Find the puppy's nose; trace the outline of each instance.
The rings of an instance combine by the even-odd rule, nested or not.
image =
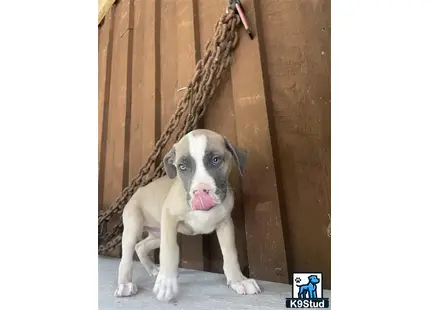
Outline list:
[[[193,194],[192,204],[192,208],[195,210],[208,210],[215,206],[217,202],[211,193],[212,189],[211,186],[201,183],[195,186],[192,190]]]
[[[193,194],[196,194],[197,192],[208,195],[211,191],[211,187],[209,185],[205,184],[199,184],[193,188]]]

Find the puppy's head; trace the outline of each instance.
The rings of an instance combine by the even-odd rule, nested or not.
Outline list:
[[[235,161],[241,176],[243,175],[247,157],[247,152],[234,146],[224,137],[212,131],[199,129],[192,131],[186,135],[177,143],[173,147],[164,157],[164,165],[167,175],[171,178],[178,178],[180,179],[187,194],[189,205],[195,210],[208,210],[214,206],[223,202],[226,196],[228,187],[228,177],[232,166],[232,162]]]

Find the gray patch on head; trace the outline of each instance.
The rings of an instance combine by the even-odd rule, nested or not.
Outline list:
[[[241,162],[243,164],[239,168],[240,173],[242,174],[244,165],[245,163],[238,159],[238,155],[237,148],[230,144],[227,139],[218,134],[211,133],[213,134],[207,135],[207,144],[203,160],[205,168],[210,176],[213,178],[217,188],[215,193],[222,202],[225,199],[229,184],[228,180],[231,169],[231,158],[234,157],[237,163]],[[217,157],[217,161],[213,160]]]
[[[191,198],[189,193],[191,185],[192,180],[196,170],[196,164],[195,160],[192,156],[187,153],[178,158],[177,165],[177,170],[179,174],[180,179],[187,194],[187,199],[189,200]],[[182,165],[185,167],[185,170],[181,170],[180,166]]]
[[[215,193],[219,198],[222,202],[225,199],[228,187],[228,174],[229,170],[222,166],[225,159],[224,155],[219,154],[211,150],[206,150],[203,160],[204,166],[210,176],[213,178],[216,185],[216,189]],[[212,162],[214,158],[219,158],[219,161],[216,163]]]
[[[191,181],[196,169],[196,165],[194,160],[189,153],[189,142],[186,134],[179,142],[177,142],[171,149],[164,158],[164,166],[167,174],[170,178],[174,178],[178,176],[181,181],[189,199],[189,190],[191,185]],[[183,172],[179,167],[183,164],[186,168]]]
[[[167,176],[172,179],[176,177],[177,173],[177,172],[176,168],[174,164],[176,155],[175,147],[174,147],[164,156],[163,161],[164,166]]]

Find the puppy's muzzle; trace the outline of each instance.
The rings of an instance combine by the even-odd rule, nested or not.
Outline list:
[[[214,194],[210,186],[206,184],[199,184],[193,188],[192,193],[193,196],[192,201],[192,209],[197,210],[208,210],[215,206],[217,203],[216,198],[215,200]]]

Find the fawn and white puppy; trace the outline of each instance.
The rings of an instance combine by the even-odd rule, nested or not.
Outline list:
[[[223,257],[223,269],[229,286],[239,294],[259,294],[260,289],[255,280],[246,278],[240,270],[235,242],[234,227],[231,215],[234,203],[234,194],[229,186],[228,179],[233,159],[235,161],[242,176],[247,158],[247,152],[234,146],[224,137],[212,131],[200,129],[192,131],[183,137],[164,157],[164,164],[167,176],[160,178],[137,190],[125,207],[123,213],[122,256],[119,267],[118,287],[115,292],[115,296],[129,296],[137,293],[137,287],[132,281],[133,254],[135,250],[140,261],[151,276],[157,276],[153,291],[159,301],[168,301],[176,297],[178,290],[178,281],[179,249],[177,242],[177,232],[188,235],[207,234],[216,231]],[[159,269],[148,256],[149,252],[160,247],[160,264]],[[148,232],[148,237],[140,241],[144,229]]]

